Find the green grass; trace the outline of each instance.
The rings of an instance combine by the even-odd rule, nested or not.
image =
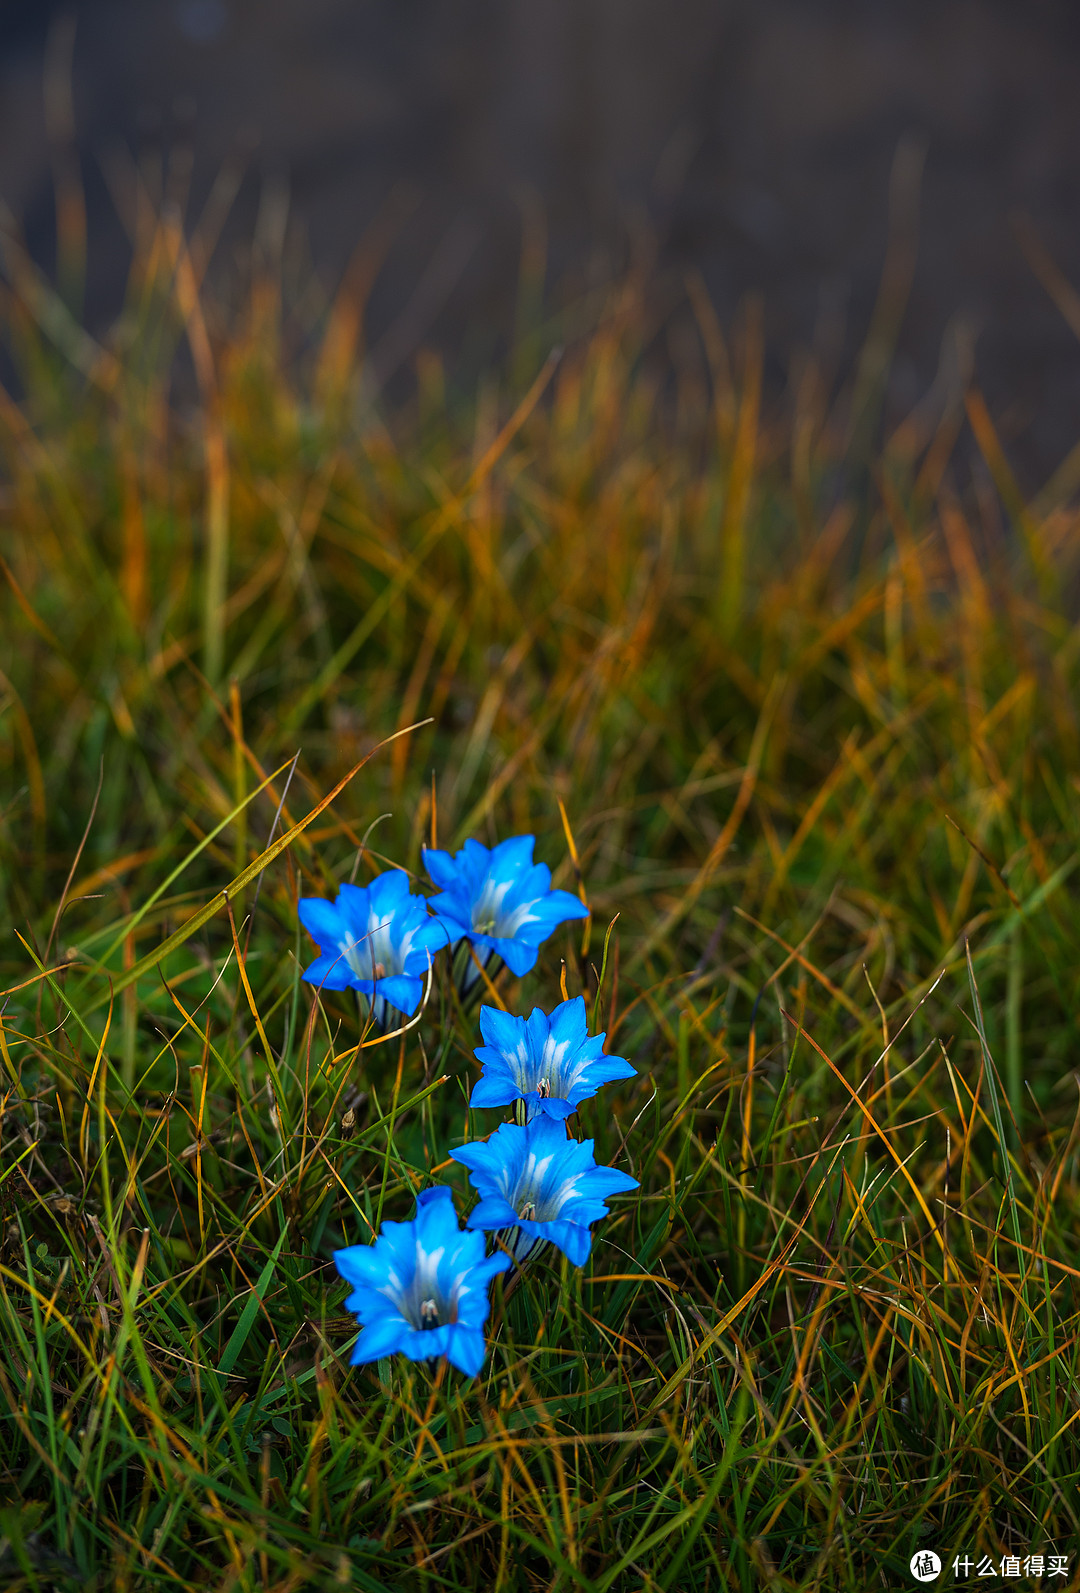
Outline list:
[[[0,398],[0,998],[3,1081],[0,1198],[0,1566],[13,1588],[777,1590],[906,1587],[917,1547],[952,1555],[1064,1553],[1080,1586],[1078,952],[1077,516],[1052,487],[1025,508],[977,392],[967,410],[986,463],[973,484],[955,455],[964,402],[910,418],[866,460],[849,440],[867,433],[809,362],[767,414],[753,313],[730,355],[698,287],[657,327],[637,285],[524,328],[503,373],[466,402],[422,354],[415,406],[389,419],[363,393],[359,302],[292,296],[267,269],[232,311],[201,289],[207,251],[141,202],[129,301],[106,345],[95,344],[15,248],[2,310],[22,396]],[[532,975],[497,987],[512,1012],[577,994],[639,1076],[585,1104],[580,1128],[642,1187],[615,1202],[582,1272],[542,1260],[493,1296],[490,1356],[476,1381],[394,1360],[355,1371],[332,1251],[410,1213],[431,1174],[470,1194],[449,1149],[496,1118],[465,1113],[478,1035],[439,969],[423,1021],[400,1040],[359,1050],[356,1006],[299,981],[313,949],[297,925],[296,900],[395,863],[424,883],[419,847],[528,831],[562,887],[583,890],[593,917],[552,937]],[[680,365],[672,391],[653,380],[648,350],[673,326]]]

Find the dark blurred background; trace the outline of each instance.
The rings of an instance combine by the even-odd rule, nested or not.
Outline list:
[[[369,329],[386,378],[405,368],[418,341],[442,350],[459,370],[474,370],[494,356],[513,325],[524,233],[546,251],[546,284],[597,282],[655,246],[659,291],[680,292],[687,267],[697,267],[725,325],[748,290],[761,289],[774,389],[798,347],[814,344],[842,375],[867,335],[886,259],[893,191],[894,295],[901,301],[917,223],[917,253],[888,389],[889,411],[900,416],[974,337],[975,371],[1026,487],[1037,488],[1080,436],[1080,345],[1028,259],[1040,247],[1080,284],[1080,9],[1075,0],[598,0],[89,0],[61,7],[46,0],[4,0],[0,8],[0,193],[42,266],[55,270],[54,144],[65,140],[62,95],[47,116],[43,69],[51,51],[56,82],[72,50],[75,146],[88,204],[89,264],[85,313],[91,325],[108,323],[121,303],[130,249],[121,220],[138,162],[148,183],[171,182],[193,220],[229,159],[246,162],[216,265],[223,271],[259,227],[272,240],[287,222],[287,247],[332,291],[360,237],[380,219],[393,223],[389,251],[370,300]]]

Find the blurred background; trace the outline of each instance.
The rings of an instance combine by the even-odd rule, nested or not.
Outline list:
[[[110,323],[124,299],[136,183],[176,198],[192,226],[209,199],[229,214],[213,264],[219,283],[244,270],[254,240],[331,295],[361,238],[386,252],[368,303],[369,346],[380,383],[407,382],[418,346],[437,348],[463,380],[500,355],[521,307],[523,248],[527,291],[554,299],[615,278],[635,261],[649,272],[661,319],[697,271],[726,327],[749,291],[761,290],[771,390],[782,391],[799,350],[812,347],[826,372],[848,373],[878,312],[891,346],[887,412],[898,418],[943,380],[962,380],[973,365],[1025,489],[1039,488],[1080,434],[1080,311],[1067,282],[1080,283],[1080,6],[1066,0],[586,0],[83,0],[5,0],[0,9],[0,195],[38,264],[55,274],[56,190],[78,174],[86,196],[88,270],[82,311],[91,327]]]

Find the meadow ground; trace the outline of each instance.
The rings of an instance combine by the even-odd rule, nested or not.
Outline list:
[[[0,1112],[0,1569],[13,1588],[781,1590],[913,1587],[911,1556],[931,1549],[984,1585],[1080,1587],[1080,1122],[1076,1049],[1080,747],[1076,460],[1027,505],[977,391],[951,391],[880,438],[881,342],[837,402],[809,358],[766,416],[754,308],[727,342],[695,283],[686,302],[697,343],[664,389],[644,356],[656,338],[638,282],[547,319],[527,307],[507,366],[469,401],[453,396],[433,355],[419,357],[416,404],[389,420],[363,391],[361,269],[332,304],[291,299],[268,268],[232,306],[202,290],[211,239],[142,204],[128,306],[108,340],[90,339],[74,311],[77,235],[54,290],[9,241],[3,312],[19,398],[0,397]],[[639,1071],[581,1107],[579,1130],[641,1186],[614,1201],[584,1268],[541,1257],[494,1297],[482,1374],[391,1360],[350,1368],[355,1332],[331,1253],[412,1214],[416,1190],[449,1181],[463,1217],[473,1194],[449,1151],[498,1119],[466,1108],[480,1036],[439,958],[422,1020],[398,1040],[361,1049],[356,1001],[300,980],[315,948],[298,924],[297,901],[401,865],[429,892],[420,846],[523,834],[592,915],[558,929],[522,980],[502,972],[488,998],[517,1013],[582,994],[592,1029]]]

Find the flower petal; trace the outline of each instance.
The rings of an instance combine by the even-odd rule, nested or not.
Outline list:
[[[587,1018],[584,1000],[581,995],[558,1004],[552,1011],[548,1023],[549,1032],[552,1039],[556,1044],[564,1044],[577,1045],[587,1040]]]
[[[498,1182],[507,1165],[507,1149],[499,1137],[503,1133],[500,1127],[488,1142],[478,1141],[470,1142],[449,1151],[449,1156],[463,1165],[493,1189],[498,1188]],[[482,1184],[473,1179],[474,1186],[482,1193],[486,1192]]]
[[[370,906],[380,913],[392,913],[398,906],[404,905],[410,894],[408,876],[404,870],[392,869],[383,872],[373,878],[367,889]]]
[[[605,1056],[587,1064],[578,1083],[573,1086],[568,1097],[577,1104],[581,1101],[592,1096],[604,1084],[635,1077],[638,1071],[622,1058]]]
[[[467,1376],[475,1376],[481,1371],[486,1355],[486,1345],[483,1333],[479,1328],[473,1329],[460,1322],[447,1325],[447,1344],[445,1352],[449,1361]]]
[[[510,838],[496,845],[491,851],[489,865],[492,876],[501,879],[513,876],[532,866],[532,856],[535,843],[535,836],[526,834]]]
[[[576,897],[565,891],[556,890],[537,898],[530,904],[528,922],[523,926],[528,932],[530,939],[536,939],[537,943],[546,938],[564,921],[581,919],[589,917],[589,908]]]
[[[526,1020],[486,1005],[480,1005],[479,1024],[485,1044],[504,1055],[513,1055],[524,1042],[526,1035]]]
[[[402,1348],[404,1340],[411,1330],[402,1317],[389,1317],[366,1326],[362,1329],[350,1357],[350,1364],[362,1365],[387,1356]]]
[[[577,1103],[557,1097],[540,1097],[535,1091],[526,1097],[527,1107],[527,1120],[542,1113],[553,1120],[564,1121],[571,1116],[576,1109]]]
[[[492,1070],[485,1072],[473,1086],[468,1104],[470,1108],[496,1107],[510,1104],[520,1097],[521,1092],[507,1070],[498,1071]]]
[[[297,905],[298,917],[304,927],[321,948],[335,946],[344,936],[344,926],[335,905],[321,898],[299,898]]]
[[[369,889],[346,882],[339,886],[336,908],[344,928],[350,929],[355,935],[359,936],[366,932],[369,906]]]
[[[489,942],[517,978],[530,971],[537,961],[538,953],[537,947],[526,943],[518,939],[492,938]]]
[[[518,1214],[500,1194],[490,1194],[481,1199],[468,1217],[467,1224],[469,1228],[490,1231],[518,1225],[519,1221]]]
[[[422,849],[423,864],[434,884],[442,891],[449,891],[457,881],[457,870],[454,859],[448,852],[426,847]]]
[[[340,991],[354,986],[355,977],[344,957],[336,951],[316,958],[303,972],[301,976],[305,981],[324,989]]]
[[[423,983],[420,979],[401,975],[391,975],[374,981],[374,993],[382,997],[399,1012],[411,1017],[416,1011],[423,993]]]
[[[587,1259],[590,1252],[592,1237],[589,1227],[561,1219],[548,1222],[527,1222],[521,1225],[527,1231],[553,1244],[564,1253],[573,1265],[582,1266]]]
[[[457,897],[447,893],[429,899],[429,904],[435,913],[437,922],[441,925],[451,940],[459,940],[472,934],[471,920],[463,908],[459,909]]]
[[[436,1185],[418,1193],[416,1197],[417,1218],[422,1212],[426,1213],[426,1222],[430,1223],[432,1214],[447,1210],[453,1211],[453,1191],[446,1185]]]

